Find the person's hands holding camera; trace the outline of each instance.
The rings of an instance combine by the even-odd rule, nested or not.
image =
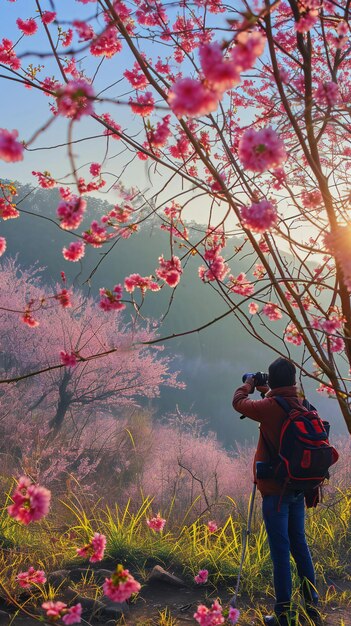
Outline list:
[[[247,376],[245,379],[245,384],[249,384],[251,388],[249,393],[253,393],[253,392],[255,388],[255,380],[254,376]]]

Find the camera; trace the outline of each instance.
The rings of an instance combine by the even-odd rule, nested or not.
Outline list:
[[[263,372],[257,372],[255,373],[245,373],[242,377],[242,382],[244,383],[248,377],[253,377],[255,387],[260,386],[267,386],[268,384],[268,374]],[[254,389],[250,392],[253,393]]]

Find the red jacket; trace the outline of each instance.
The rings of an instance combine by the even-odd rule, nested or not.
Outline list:
[[[263,400],[252,400],[247,397],[252,388],[250,384],[245,383],[235,391],[233,399],[233,405],[234,409],[247,417],[260,423],[260,434],[254,460],[254,478],[258,488],[262,495],[281,495],[282,491],[282,484],[273,479],[256,480],[256,461],[268,462],[272,461],[269,451],[274,454],[278,455],[280,434],[283,423],[286,415],[278,403],[274,400],[274,396],[279,395],[286,399],[292,407],[300,408],[303,399],[298,397],[296,386],[288,386],[274,389],[269,391]],[[267,441],[269,446],[268,450],[265,441]]]

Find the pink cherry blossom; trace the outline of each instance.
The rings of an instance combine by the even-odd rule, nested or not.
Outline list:
[[[90,556],[89,561],[93,563],[94,562],[102,561],[106,545],[106,539],[105,535],[98,533],[94,533],[94,535],[90,542],[83,547],[76,550],[78,555],[84,557]]]
[[[123,287],[119,284],[114,287],[112,291],[103,288],[99,290],[100,296],[100,300],[99,304],[100,308],[106,311],[110,311],[114,310],[119,311],[124,310],[125,306],[121,301]]]
[[[66,604],[60,601],[47,601],[42,604],[42,607],[46,612],[47,617],[50,618],[56,619],[61,617],[62,612],[67,608]]]
[[[166,144],[169,137],[172,134],[169,126],[171,117],[172,116],[168,115],[164,117],[162,121],[157,123],[156,129],[151,129],[147,134],[147,138],[150,145],[157,148],[163,147]]]
[[[0,63],[2,63],[9,66],[11,69],[16,70],[20,69],[21,65],[20,61],[17,57],[14,49],[14,45],[12,41],[6,38],[3,38],[0,47]],[[1,128],[0,131],[1,133]]]
[[[43,11],[42,14],[42,22],[47,25],[51,23],[55,20],[56,16],[56,12],[47,11]]]
[[[85,243],[83,242],[71,242],[68,247],[69,248],[64,247],[63,250],[63,256],[66,260],[74,262],[76,262],[83,258],[85,253]]]
[[[194,117],[207,114],[216,110],[218,106],[220,96],[217,92],[207,89],[202,83],[197,80],[189,78],[183,78],[174,84],[168,96],[168,100],[171,108],[177,117],[185,115],[189,117]]]
[[[85,22],[80,21],[75,19],[72,23],[73,26],[76,30],[80,42],[88,41],[94,38],[95,34],[93,29],[91,25]]]
[[[326,105],[332,107],[336,105],[339,99],[339,87],[335,82],[331,81],[326,81],[319,83],[314,95],[316,102],[321,106]]]
[[[157,516],[146,520],[148,527],[157,532],[161,532],[163,529],[166,523],[166,519],[162,518],[158,512]]]
[[[290,323],[285,329],[284,340],[297,346],[301,345],[303,341],[303,337],[302,336],[296,327],[294,323]]]
[[[153,280],[151,276],[143,277],[140,274],[134,273],[125,278],[124,285],[126,292],[133,293],[136,288],[140,289],[143,295],[147,290],[156,291],[160,291],[160,285]]]
[[[63,32],[62,46],[64,47],[68,47],[71,45],[73,38],[73,30],[69,28],[64,34]]]
[[[286,159],[286,150],[283,142],[275,131],[270,126],[263,129],[256,131],[250,128],[244,132],[239,142],[238,152],[239,158],[245,168],[252,171],[262,173],[268,169],[278,167],[284,163]]]
[[[90,51],[93,56],[104,56],[109,59],[122,50],[122,44],[120,40],[117,35],[117,31],[115,27],[107,27],[104,32],[94,39],[90,46]]]
[[[236,85],[240,82],[240,74],[241,66],[238,66],[232,58],[227,59],[223,58],[223,54],[220,45],[217,43],[202,45],[199,51],[201,66],[208,86],[215,91],[223,92],[228,89]]]
[[[248,296],[252,295],[254,291],[254,287],[247,278],[245,273],[243,272],[236,277],[230,275],[228,279],[228,286],[230,290],[234,293],[239,294],[243,296]]]
[[[215,532],[218,530],[218,524],[214,521],[208,521],[207,524],[208,529],[210,533],[214,533]]]
[[[84,115],[90,115],[94,113],[93,105],[94,93],[92,85],[83,79],[79,78],[70,81],[66,84],[58,89],[56,93],[57,101],[57,110],[61,115],[78,120]]]
[[[181,260],[176,256],[172,256],[171,260],[165,260],[162,254],[159,258],[159,268],[156,269],[156,275],[160,278],[164,280],[169,286],[173,288],[177,286],[180,280],[183,270],[181,266]]]
[[[101,171],[101,164],[97,163],[92,163],[90,166],[89,170],[92,176],[95,177],[99,176]]]
[[[152,113],[154,109],[155,101],[153,96],[151,92],[146,92],[137,96],[136,101],[130,98],[130,105],[133,112],[143,117],[147,117]]]
[[[69,308],[73,305],[72,304],[70,296],[71,296],[70,292],[65,288],[64,287],[61,291],[54,296],[54,299],[58,301],[63,308]]]
[[[228,618],[231,624],[233,624],[233,626],[238,622],[240,616],[240,612],[237,608],[231,607],[230,606],[229,611]]]
[[[16,207],[16,205],[8,201],[7,199],[0,197],[0,218],[1,218],[5,221],[9,219],[14,219],[18,218],[20,214]]]
[[[69,608],[68,610],[62,618],[62,622],[67,626],[77,623],[81,623],[82,605],[79,603]]]
[[[227,263],[225,263],[224,259],[219,253],[221,246],[214,246],[205,252],[204,257],[208,264],[208,269],[204,266],[200,266],[198,271],[200,279],[204,282],[210,281],[209,282],[217,280],[222,281],[225,277],[229,271],[229,267]]]
[[[0,129],[0,159],[7,162],[15,162],[23,160],[23,145],[17,141],[18,134],[18,130],[9,131],[5,129]],[[1,57],[0,60],[1,63]]]
[[[279,305],[277,305],[273,303],[269,302],[264,305],[262,309],[262,313],[268,317],[271,321],[276,321],[282,318],[282,314],[278,306]]]
[[[204,584],[207,582],[208,578],[208,570],[204,569],[199,571],[197,575],[195,575],[194,579],[197,584]]]
[[[72,194],[67,200],[62,200],[59,204],[57,210],[57,215],[60,221],[60,224],[63,229],[69,230],[73,230],[79,227],[82,221],[87,204],[85,200],[81,197]]]
[[[236,44],[232,52],[232,58],[235,64],[239,67],[241,71],[245,71],[254,66],[257,58],[263,54],[266,41],[265,37],[261,32],[257,31],[250,32],[246,31],[242,31],[237,36],[235,42]]]
[[[1,256],[5,253],[7,244],[6,243],[6,239],[4,237],[0,237],[0,256]]]
[[[317,389],[315,390],[318,392],[328,397],[333,397],[336,395],[336,391],[331,387],[325,384],[321,383]]]
[[[30,588],[32,585],[43,584],[46,582],[46,577],[44,571],[40,570],[36,570],[31,566],[28,571],[17,573],[16,580],[22,588]]]
[[[42,172],[44,173],[32,171],[32,175],[37,176],[40,187],[44,188],[45,189],[49,189],[55,187],[56,183],[56,181],[51,177],[50,172],[46,171]]]
[[[300,33],[305,33],[309,32],[316,23],[318,19],[318,10],[311,10],[301,15],[299,19],[295,24],[295,30]]]
[[[26,19],[28,20],[23,20],[19,17],[16,21],[17,27],[21,30],[24,35],[31,35],[35,34],[38,29],[38,25],[36,21],[32,18]]]
[[[278,215],[275,203],[265,199],[258,202],[252,203],[250,207],[242,207],[240,212],[242,221],[244,227],[254,232],[261,233],[265,232],[275,226],[278,220]]]
[[[47,515],[49,510],[51,495],[50,491],[45,488],[33,483],[30,478],[26,476],[22,476],[19,480],[17,485],[12,495],[13,504],[7,508],[9,515],[22,523],[26,525],[33,521],[38,521]]]
[[[124,75],[125,79],[126,78],[133,88],[141,90],[145,89],[148,86],[149,82],[147,78],[141,68],[138,62],[135,62],[132,70],[125,70]]]
[[[60,354],[61,363],[67,367],[75,367],[77,364],[77,357],[75,353],[73,352],[69,353],[61,349]]]
[[[259,305],[257,303],[253,302],[252,302],[248,304],[249,313],[252,315],[258,314],[257,313],[259,309]]]
[[[116,130],[117,133],[121,133],[123,131],[122,130],[121,126],[116,123],[111,117],[109,113],[105,113],[100,116],[102,120],[106,122],[112,129]],[[114,133],[113,130],[106,128],[103,134],[109,136],[113,139],[118,140],[121,138],[118,134]]]
[[[21,319],[25,324],[31,328],[34,328],[39,326],[39,322],[32,316],[32,311],[31,313],[30,307],[27,307],[24,312],[24,313],[21,318]]]
[[[305,191],[307,190],[302,191],[301,195],[302,205],[306,208],[315,208],[321,205],[323,198],[321,193],[317,188],[316,190],[310,191]]]
[[[194,619],[202,626],[217,626],[225,623],[225,619],[222,613],[222,608],[217,600],[212,604],[211,608],[207,608],[205,605],[199,605],[195,614],[194,615]]]
[[[83,234],[84,241],[97,248],[102,246],[110,237],[105,228],[99,224],[96,220],[93,220],[90,225],[90,228],[86,231]]]
[[[124,569],[122,565],[119,565],[110,579],[106,578],[103,587],[104,594],[115,602],[123,602],[129,599],[134,593],[138,593],[141,587],[140,583],[134,579],[134,577],[130,574],[128,569]]]

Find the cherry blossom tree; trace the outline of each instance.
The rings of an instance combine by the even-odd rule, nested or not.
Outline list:
[[[36,156],[35,176],[42,187],[59,186],[61,197],[57,210],[57,222],[72,233],[72,242],[63,252],[63,264],[83,259],[86,245],[103,249],[99,263],[108,261],[108,250],[122,238],[131,237],[141,222],[151,218],[169,233],[169,255],[155,255],[155,272],[149,277],[140,273],[125,277],[124,284],[101,289],[101,305],[109,313],[132,305],[137,312],[148,290],[176,288],[185,270],[188,256],[196,254],[199,259],[199,279],[216,291],[223,304],[223,315],[236,315],[249,335],[271,347],[279,354],[289,355],[305,374],[315,379],[320,391],[336,397],[350,433],[351,423],[349,380],[351,361],[351,264],[348,252],[351,239],[348,174],[351,151],[349,137],[350,48],[349,3],[326,0],[290,0],[286,2],[238,2],[233,8],[218,0],[182,0],[181,5],[153,0],[126,3],[121,0],[78,0],[68,4],[79,8],[80,19],[72,18],[52,0],[49,11],[44,1],[36,0],[31,7],[11,2],[7,10],[18,30],[16,40],[4,36],[0,46],[1,78],[10,81],[29,102],[34,92],[41,92],[44,112],[48,106],[46,122],[23,138],[10,127],[0,132],[0,157],[15,168]],[[67,152],[70,172],[46,172],[42,138],[61,119],[67,118]],[[85,194],[113,187],[118,186],[119,200],[113,208],[82,233],[79,229],[86,208]],[[120,184],[139,160],[147,166],[152,186],[129,189]],[[10,186],[4,186],[0,209],[2,219],[17,218],[21,209]],[[206,217],[207,229],[191,237],[185,220],[201,206]],[[85,139],[91,136],[92,123],[102,157],[87,164]],[[236,277],[230,273],[230,258],[241,254],[244,271]],[[34,327],[34,301],[23,305],[23,322]],[[117,147],[120,152],[118,171],[111,171]],[[6,241],[0,239],[0,251],[5,254]],[[126,107],[131,113],[126,124]],[[33,37],[33,50],[27,43]]]
[[[11,452],[25,464],[30,462],[32,473],[37,473],[32,464],[38,463],[60,476],[63,467],[74,466],[84,474],[84,469],[95,465],[98,450],[109,450],[108,442],[124,429],[128,414],[138,408],[142,400],[151,399],[159,395],[161,385],[181,387],[177,379],[178,374],[170,369],[170,358],[162,354],[162,348],[144,345],[156,335],[151,329],[125,325],[118,316],[111,320],[92,298],[85,298],[76,290],[71,298],[69,290],[58,285],[53,301],[36,313],[38,326],[33,328],[20,321],[20,305],[25,297],[38,302],[44,307],[43,295],[47,289],[42,282],[39,270],[21,270],[14,261],[8,260],[2,268],[3,293],[7,295],[0,305],[1,341],[1,376],[16,380],[2,389],[0,398],[3,441],[2,451]],[[27,378],[26,372],[39,369],[43,370],[38,376]],[[54,445],[58,453],[55,461],[52,457],[52,447],[48,444]],[[11,312],[6,308],[7,302],[11,303]],[[19,312],[16,320],[14,313],[17,307]],[[51,367],[58,360],[61,365]],[[58,298],[62,306],[56,306]]]

